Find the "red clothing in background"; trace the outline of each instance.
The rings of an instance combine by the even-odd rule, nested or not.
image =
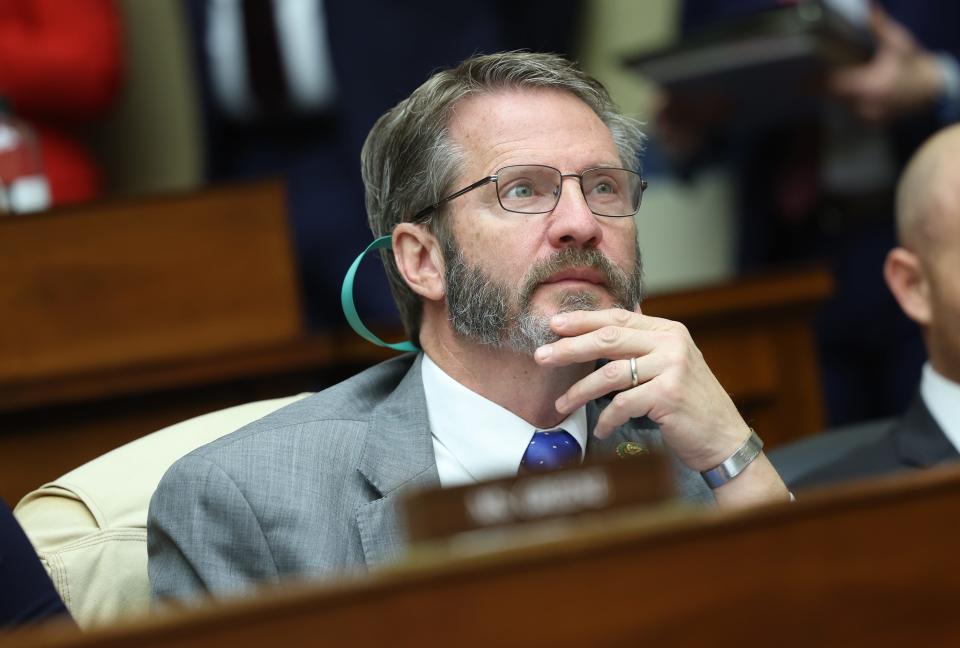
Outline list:
[[[122,74],[122,41],[120,20],[113,0],[0,0],[0,95],[9,101],[11,112],[31,125],[38,135],[46,173],[50,183],[54,205],[91,199],[101,192],[101,180],[97,165],[81,144],[70,133],[71,128],[82,121],[99,115],[109,106],[116,94]]]

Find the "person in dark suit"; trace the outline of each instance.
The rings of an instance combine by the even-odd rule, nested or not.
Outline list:
[[[25,624],[38,622],[58,616],[69,619],[69,613],[25,534],[5,502],[0,498],[0,584],[0,631]]]
[[[904,416],[864,443],[828,463],[814,466],[791,481],[791,486],[798,489],[900,471],[929,467],[960,458],[960,299],[960,184],[960,126],[954,126],[940,132],[924,144],[908,165],[898,186],[896,203],[899,246],[888,253],[884,268],[885,280],[904,313],[920,326],[930,359],[924,367],[918,393]]]

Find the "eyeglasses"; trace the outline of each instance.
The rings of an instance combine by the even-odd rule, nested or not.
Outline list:
[[[577,177],[588,208],[596,215],[611,217],[632,217],[638,212],[647,182],[637,173],[628,169],[608,167],[591,168],[579,174],[562,174],[558,169],[543,165],[512,165],[497,170],[494,175],[488,176],[446,197],[418,212],[412,218],[413,222],[420,221],[445,203],[491,182],[495,184],[499,203],[504,210],[515,213],[528,214],[550,213],[557,205],[562,191],[563,178]]]

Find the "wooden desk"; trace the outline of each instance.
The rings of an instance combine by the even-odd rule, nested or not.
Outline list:
[[[357,581],[328,586],[310,585],[270,591],[253,598],[88,633],[48,628],[0,639],[0,646],[72,647],[230,646],[298,645],[306,642],[356,646],[492,645],[711,645],[724,642],[748,645],[869,645],[874,646],[955,645],[960,637],[960,620],[955,611],[960,591],[960,555],[956,551],[951,522],[960,514],[960,468],[895,477],[830,492],[811,493],[801,501],[723,515],[681,515],[653,520],[636,516],[574,529],[523,547],[493,549],[468,556],[436,554]],[[536,618],[544,604],[561,609],[541,623]]]
[[[30,217],[0,219],[0,273],[9,280],[0,283],[0,311],[5,319],[0,331],[0,496],[13,504],[28,491],[119,445],[186,418],[243,402],[321,389],[394,354],[365,342],[347,329],[310,335],[303,327],[281,184],[268,182],[217,188],[183,195],[97,203]],[[770,446],[823,428],[817,364],[809,323],[814,308],[830,293],[831,283],[825,272],[810,271],[649,298],[644,311],[686,322],[708,361],[747,418]],[[392,339],[403,338],[397,331],[386,333]]]

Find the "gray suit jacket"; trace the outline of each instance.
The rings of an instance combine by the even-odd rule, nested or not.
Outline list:
[[[401,494],[410,489],[440,486],[420,372],[420,355],[408,354],[377,365],[346,381],[275,412],[183,457],[168,470],[151,500],[148,523],[149,576],[155,599],[190,599],[206,592],[218,595],[240,593],[254,584],[296,577],[318,577],[359,570],[397,557],[407,544],[395,504]],[[587,454],[612,453],[619,442],[628,439],[661,446],[659,433],[646,418],[628,424],[605,441],[589,440]],[[688,470],[674,458],[681,496],[691,501],[712,502],[714,497],[698,473]],[[592,402],[588,408],[588,423],[591,430],[603,405]]]

